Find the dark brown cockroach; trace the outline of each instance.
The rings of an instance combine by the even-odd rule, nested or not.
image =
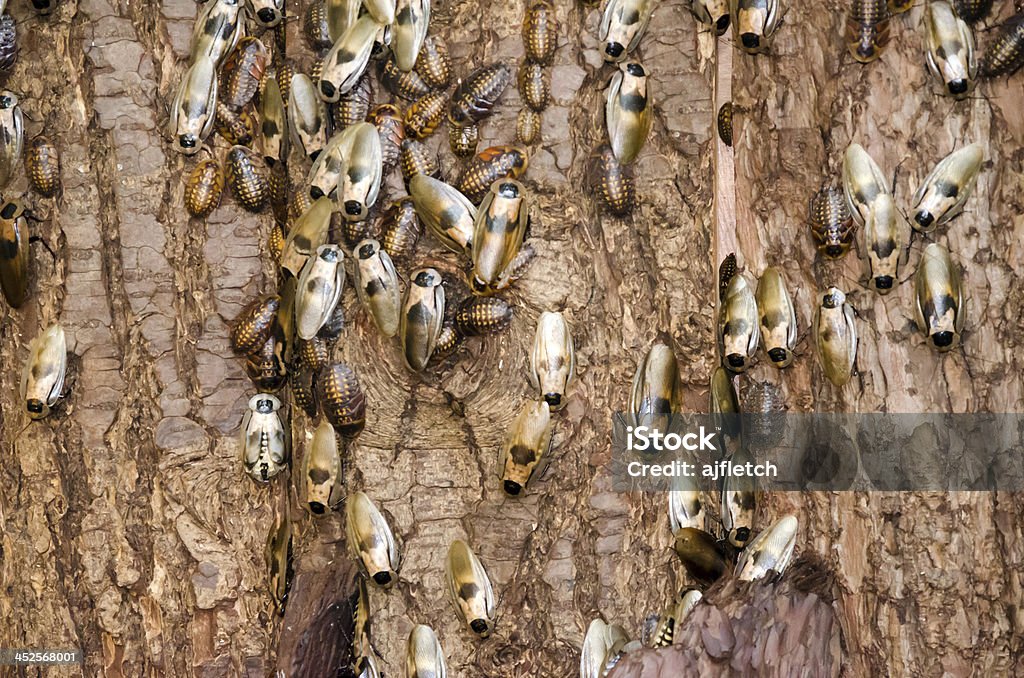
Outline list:
[[[525,61],[520,64],[518,75],[518,87],[521,98],[531,109],[541,112],[550,104],[550,79],[549,70],[538,63]]]
[[[424,174],[431,177],[437,178],[440,173],[436,159],[429,149],[423,143],[407,138],[402,142],[400,153],[400,165],[403,178],[407,183],[416,174]]]
[[[268,198],[275,223],[283,229],[287,227],[288,217],[288,206],[290,187],[290,180],[286,166],[282,163],[278,163],[269,168],[268,187]]]
[[[320,372],[328,366],[330,359],[330,350],[326,341],[320,337],[315,337],[309,340],[298,339],[296,345],[296,352],[295,357],[299,369],[309,369],[315,374]]]
[[[463,127],[452,125],[448,125],[449,139],[449,147],[453,154],[461,158],[470,157],[476,153],[479,140],[479,126],[474,124]]]
[[[854,59],[861,63],[868,63],[878,58],[889,40],[890,11],[886,0],[853,0],[846,22],[846,34],[847,46]]]
[[[538,140],[541,128],[541,115],[528,107],[524,107],[520,111],[517,117],[516,134],[516,141],[524,145],[531,145]]]
[[[954,7],[959,18],[970,24],[977,22],[987,16],[991,9],[994,0],[953,0]]]
[[[460,346],[464,339],[463,335],[457,328],[453,322],[445,322],[439,335],[431,359],[435,361],[440,360],[450,355]]]
[[[444,41],[435,36],[428,36],[424,41],[416,61],[414,70],[428,87],[435,89],[446,89],[451,82],[451,62],[447,45]]]
[[[431,89],[415,70],[407,72],[400,70],[392,54],[378,62],[378,75],[380,83],[393,94],[409,101],[414,101],[429,93]]]
[[[52,197],[57,193],[60,187],[60,156],[57,148],[47,137],[40,135],[31,140],[26,151],[25,160],[26,172],[34,190],[45,197]]]
[[[404,125],[407,136],[413,139],[421,140],[433,134],[443,119],[447,97],[444,91],[439,90],[430,92],[412,103],[406,111],[404,118]]]
[[[726,102],[720,108],[717,117],[717,128],[720,139],[726,146],[731,147],[733,142],[733,108],[731,102]]]
[[[271,226],[268,241],[267,248],[275,263],[279,264],[283,253],[286,236],[285,231],[281,224],[276,223]]]
[[[0,205],[0,287],[7,302],[12,308],[18,308],[26,301],[28,294],[30,255],[29,251],[30,239],[23,207],[19,201],[8,201]]]
[[[406,261],[414,253],[417,242],[422,233],[422,227],[416,214],[413,199],[407,196],[392,203],[382,216],[381,223],[381,243],[383,248],[394,261]]]
[[[255,353],[264,347],[274,328],[281,300],[277,294],[256,299],[248,304],[235,319],[230,328],[230,340],[233,350],[240,355],[247,356]]]
[[[314,51],[325,51],[330,49],[333,45],[330,35],[327,17],[326,2],[314,0],[308,6],[304,18],[303,27],[305,35]]]
[[[821,253],[831,259],[838,259],[849,251],[856,231],[851,214],[842,191],[834,187],[824,187],[811,199],[809,207],[809,218],[812,234]]]
[[[610,214],[617,217],[626,217],[636,205],[636,190],[631,166],[621,164],[608,144],[603,144],[593,153],[589,170],[589,182],[596,195],[599,205]]]
[[[340,335],[344,328],[344,318],[345,320],[343,305],[339,303],[335,308],[333,312],[328,318],[326,322],[320,329],[316,336],[323,339],[329,343],[333,343]]]
[[[383,104],[371,110],[366,119],[376,127],[380,141],[383,170],[383,175],[388,175],[398,162],[401,151],[402,144],[405,139],[405,131],[401,113],[397,107],[391,104]]]
[[[998,36],[992,44],[985,56],[982,66],[982,73],[988,77],[995,77],[1015,73],[1024,63],[1024,10],[1019,12],[1002,25]]]
[[[216,131],[231,145],[250,146],[256,134],[256,120],[247,109],[237,112],[219,101],[216,105],[215,124]]]
[[[352,89],[340,97],[339,101],[330,107],[331,115],[335,133],[355,124],[366,120],[372,104],[372,91],[370,74],[365,72]]]
[[[308,417],[312,419],[316,418],[319,410],[319,404],[316,387],[316,374],[312,369],[300,365],[297,369],[290,372],[289,377],[289,384],[295,404],[299,406]]]
[[[269,61],[269,51],[258,38],[247,36],[241,38],[234,49],[226,59],[221,69],[220,84],[218,88],[218,101],[235,110],[240,110],[252,100],[259,88]]]
[[[228,183],[239,204],[246,209],[252,212],[260,212],[266,204],[269,194],[269,183],[264,162],[255,152],[245,146],[235,145],[229,152],[227,157]]]
[[[369,219],[361,221],[352,221],[344,220],[341,225],[342,239],[346,246],[350,249],[354,247],[360,242],[370,236],[372,223]]]
[[[186,183],[184,195],[185,206],[190,215],[199,218],[206,218],[220,203],[224,185],[224,178],[218,162],[215,158],[207,158],[199,162],[191,172]]]
[[[737,261],[735,253],[729,253],[722,261],[718,269],[719,289],[719,299],[724,300],[729,283],[736,274],[738,269],[737,266]]]
[[[495,146],[483,150],[466,163],[464,170],[454,186],[473,203],[478,205],[496,180],[506,178],[517,179],[525,173],[528,167],[528,158],[524,149],[512,146]]]
[[[714,538],[709,534],[701,529],[690,527],[686,527],[676,531],[675,550],[690,577],[702,585],[709,585],[723,575],[727,566],[724,554]]]
[[[3,14],[0,18],[0,71],[8,71],[12,69],[17,59],[18,51],[18,47],[15,20],[8,14]]]
[[[558,30],[558,23],[553,6],[548,0],[535,0],[527,9],[522,25],[522,39],[527,61],[549,66],[557,46]]]
[[[479,67],[458,84],[452,96],[447,119],[453,124],[463,126],[478,122],[489,115],[498,99],[512,80],[512,69],[508,64],[499,62]]]
[[[321,372],[317,379],[317,394],[325,416],[340,436],[349,439],[356,437],[364,428],[366,403],[364,394],[355,372],[344,363],[335,363]]]
[[[512,320],[513,310],[508,303],[498,297],[467,297],[457,308],[454,320],[457,329],[463,336],[475,336],[500,332],[507,328]]]
[[[306,213],[313,205],[313,200],[308,191],[291,191],[289,203],[289,215],[292,220],[298,219],[302,215]]]
[[[275,392],[281,389],[287,381],[287,372],[284,362],[283,355],[284,344],[272,332],[267,341],[257,352],[248,356],[245,365],[246,371],[250,379],[260,392]]]

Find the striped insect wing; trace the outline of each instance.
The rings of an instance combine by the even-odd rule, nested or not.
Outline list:
[[[383,104],[372,110],[369,114],[368,120],[376,127],[379,137],[381,148],[381,158],[384,176],[388,174],[398,163],[403,143],[405,139],[405,131],[401,113],[397,107],[391,104]]]
[[[551,441],[552,423],[548,404],[543,401],[527,401],[510,427],[503,446],[500,461],[500,478],[504,492],[511,496],[519,496],[526,488],[528,482],[542,471],[548,449]]]
[[[18,52],[18,46],[16,24],[13,18],[10,14],[3,13],[0,17],[0,71],[4,72],[8,72],[12,70],[17,60]]]
[[[290,442],[287,429],[280,415],[281,401],[271,394],[259,393],[251,398],[241,426],[241,439],[242,461],[249,475],[258,482],[267,483],[287,466]]]
[[[760,327],[755,296],[745,278],[740,275],[732,277],[727,287],[725,298],[722,303],[719,320],[719,347],[724,366],[731,371],[738,373],[745,371],[750,365],[760,341]]]
[[[24,215],[24,210],[20,203],[13,201],[7,201],[0,206],[0,287],[7,302],[12,308],[20,308],[28,298],[29,288],[29,270],[31,261],[29,248],[30,240],[27,221]]]
[[[447,672],[443,650],[433,630],[429,626],[421,625],[415,625],[410,634],[407,647],[406,660],[406,678],[447,678]]]
[[[959,270],[953,262],[947,249],[936,243],[931,243],[925,248],[915,276],[916,305],[918,324],[932,348],[940,352],[947,352],[959,346],[964,320],[963,298]]]
[[[397,573],[400,566],[400,555],[390,527],[382,514],[365,493],[356,491],[346,499],[346,530],[350,552],[364,575],[377,586],[389,589],[397,580]]]
[[[23,370],[21,386],[21,397],[26,412],[31,419],[36,420],[45,418],[63,395],[67,364],[67,350],[65,332],[59,323],[50,326],[30,343],[28,359]]]
[[[760,322],[760,332],[765,351],[774,367],[782,368],[791,364],[797,339],[796,314],[782,273],[778,268],[770,267],[763,272],[757,286],[756,299]]]
[[[742,581],[753,581],[767,576],[769,572],[784,573],[792,557],[795,546],[798,527],[797,518],[791,514],[781,518],[755,537],[741,554],[736,565],[735,576]]]
[[[317,396],[324,414],[340,436],[347,439],[355,438],[364,428],[366,403],[365,396],[357,376],[351,368],[342,363],[335,363],[324,370],[317,378]]]
[[[445,313],[445,294],[440,274],[434,269],[428,268],[415,271],[407,291],[400,321],[399,334],[403,349],[403,354],[407,367],[414,371],[420,371],[425,368],[435,349],[441,331]]]
[[[486,638],[492,633],[494,626],[495,601],[489,578],[483,566],[471,548],[463,540],[456,540],[450,545],[446,566],[446,572],[449,592],[458,617],[480,638]]]
[[[530,359],[530,380],[537,393],[549,406],[552,411],[560,410],[566,405],[568,388],[575,375],[575,354],[573,340],[569,326],[562,313],[546,311],[539,317]]]
[[[406,111],[403,121],[406,133],[411,139],[424,140],[435,132],[443,119],[447,99],[446,94],[443,90],[435,90],[427,93],[415,100]]]

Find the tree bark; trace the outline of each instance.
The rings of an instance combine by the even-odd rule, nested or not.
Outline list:
[[[516,309],[507,333],[469,340],[456,354],[419,376],[405,370],[397,344],[381,338],[349,289],[344,298],[347,326],[334,354],[357,370],[368,401],[366,430],[347,450],[347,489],[366,491],[389,517],[404,554],[400,582],[389,592],[370,589],[374,641],[385,676],[402,675],[408,631],[420,622],[436,629],[453,676],[573,676],[584,631],[597,614],[623,625],[633,634],[688,582],[673,553],[663,494],[616,494],[608,469],[612,412],[624,410],[635,366],[657,335],[670,335],[680,362],[687,411],[704,411],[715,354],[716,257],[734,249],[753,276],[770,264],[785,266],[802,329],[798,361],[782,373],[761,362],[743,382],[771,380],[783,388],[790,411],[1018,411],[1023,386],[1017,335],[1022,299],[1009,282],[1020,265],[1022,141],[1019,79],[984,84],[973,99],[957,104],[930,93],[920,38],[921,7],[893,20],[893,40],[880,62],[864,67],[851,62],[839,37],[845,7],[790,4],[770,56],[732,55],[732,83],[715,82],[719,56],[732,45],[699,29],[681,3],[660,3],[638,53],[652,75],[655,128],[636,166],[640,207],[624,221],[600,214],[584,182],[587,156],[604,138],[604,87],[611,74],[596,50],[600,8],[559,0],[560,40],[551,74],[552,98],[525,180],[536,201],[530,240],[539,256],[506,298]],[[29,137],[44,130],[61,148],[63,193],[52,201],[29,194],[35,229],[57,253],[33,250],[32,299],[0,317],[0,422],[3,432],[0,472],[0,647],[80,647],[86,662],[52,674],[123,676],[333,675],[328,657],[340,642],[326,627],[334,604],[351,596],[352,572],[340,513],[313,520],[301,503],[295,471],[261,487],[246,477],[239,459],[238,427],[252,387],[228,344],[227,324],[252,296],[275,289],[278,272],[265,245],[273,218],[244,212],[229,195],[206,221],[186,217],[182,179],[194,164],[173,151],[160,128],[186,61],[197,6],[190,0],[147,2],[65,1],[51,18],[37,18],[23,2],[8,5],[18,23],[21,55],[5,86],[20,95]],[[843,675],[1022,674],[1022,498],[1008,493],[847,493],[771,494],[758,502],[759,526],[790,510],[801,519],[797,552],[816,554],[835,583],[818,597],[815,620],[835,616],[827,651],[839,635]],[[966,213],[941,235],[964,266],[969,329],[963,350],[942,357],[930,351],[909,322],[911,284],[882,299],[860,286],[854,252],[836,266],[817,260],[806,223],[807,198],[839,167],[842,149],[858,140],[888,172],[899,166],[896,200],[904,209],[923,174],[955,146],[981,140],[988,160]],[[537,317],[543,310],[564,310],[576,339],[578,375],[565,410],[557,414],[551,466],[521,498],[506,498],[498,484],[497,453],[509,423],[532,392],[525,372]],[[448,41],[457,77],[495,59],[520,60],[523,3],[434,2],[430,32]],[[819,372],[808,335],[814,293],[832,280],[852,295],[860,336],[857,378],[835,390]],[[72,385],[65,407],[44,421],[28,423],[17,388],[28,341],[58,319],[68,332]],[[494,637],[480,642],[457,620],[444,590],[444,557],[457,537],[470,542],[490,574],[499,602]],[[295,577],[284,618],[275,615],[263,555],[267,532],[286,506],[294,522]],[[715,87],[735,102],[735,231],[716,200]],[[410,266],[432,265],[447,273],[451,296],[464,294],[463,262],[425,234]],[[511,86],[482,127],[480,147],[512,143],[519,96]],[[306,0],[289,3],[288,57],[308,71],[315,59],[300,30]],[[743,616],[742,596],[772,591],[726,582],[717,600],[725,614]],[[294,471],[314,425],[293,406]],[[442,130],[430,140],[450,177],[458,167]],[[389,179],[392,198],[404,193],[397,173]],[[293,180],[309,169],[292,154]],[[8,191],[28,192],[23,176]],[[390,96],[375,85],[377,103]]]

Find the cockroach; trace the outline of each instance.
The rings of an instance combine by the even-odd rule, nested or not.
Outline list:
[[[259,393],[251,398],[241,424],[241,447],[243,464],[251,477],[258,482],[266,483],[287,467],[290,447],[290,437],[286,426],[280,414],[282,403],[277,397],[266,393]]]
[[[212,157],[200,161],[193,169],[186,183],[184,197],[186,208],[190,215],[199,218],[205,218],[219,205],[224,187],[224,178],[217,160]]]
[[[5,13],[0,16],[0,71],[6,72],[12,70],[17,60],[19,48],[18,47],[16,25],[14,19],[10,15]]]
[[[289,384],[295,402],[306,414],[311,419],[316,418],[319,410],[319,403],[316,388],[316,373],[308,367],[301,366],[296,370],[289,372]]]
[[[633,423],[637,426],[648,426],[657,430],[666,431],[667,417],[679,411],[681,400],[681,390],[677,360],[671,348],[664,343],[658,342],[653,345],[644,358],[638,365],[633,379],[628,408]]]
[[[210,58],[215,67],[220,66],[226,57],[234,48],[244,33],[244,22],[241,17],[242,3],[237,0],[212,0],[203,6],[194,24],[190,50],[191,63],[194,64],[204,57]]]
[[[454,252],[471,253],[476,213],[476,208],[460,191],[446,183],[422,174],[417,174],[409,180],[409,190],[414,202],[417,215],[422,222],[444,246]]]
[[[406,678],[447,678],[447,672],[444,653],[435,633],[430,627],[421,624],[413,627],[409,637],[406,656]]]
[[[287,383],[287,370],[284,362],[283,353],[284,347],[283,342],[272,332],[266,343],[255,353],[247,356],[245,363],[246,372],[253,384],[262,392],[277,392]]]
[[[503,490],[510,496],[517,496],[521,494],[531,479],[542,474],[548,461],[548,451],[551,443],[552,427],[549,405],[544,401],[526,401],[520,413],[513,422],[506,437],[499,462],[500,478]]]
[[[848,211],[858,225],[863,226],[873,203],[882,195],[888,193],[887,181],[880,168],[862,146],[856,143],[850,143],[844,154],[842,177],[843,189]],[[811,223],[815,223],[815,218],[811,217]]]
[[[333,209],[333,202],[325,196],[316,200],[293,224],[288,233],[281,259],[281,268],[297,278],[308,257],[315,252],[317,248],[325,243],[327,238]]]
[[[513,146],[493,146],[480,152],[466,163],[465,167],[456,184],[457,188],[473,203],[477,204],[485,198],[494,183],[501,179],[517,179],[523,176],[529,165],[528,156],[524,149]]]
[[[393,25],[392,44],[392,49],[397,67],[404,72],[412,72],[425,40],[430,20],[431,5],[430,0],[396,0],[396,21]]]
[[[398,108],[391,104],[382,104],[369,112],[367,119],[377,130],[381,147],[381,160],[383,167],[383,173],[386,177],[398,163],[402,145],[405,139],[405,130],[402,115]]]
[[[612,62],[619,62],[625,59],[638,45],[648,25],[656,4],[655,0],[607,0],[599,29],[599,40],[602,45],[602,54],[605,61]]]
[[[991,78],[1003,75],[1010,75],[1017,71],[1024,63],[1024,11],[1019,11],[1001,26],[999,34],[986,53],[982,66],[982,71],[985,76]]]
[[[458,307],[454,318],[455,326],[463,336],[475,336],[500,332],[507,328],[511,322],[513,314],[512,307],[505,301],[496,297],[467,297]]]
[[[931,346],[939,352],[947,352],[959,346],[963,329],[965,309],[959,269],[953,262],[947,249],[936,243],[931,243],[925,248],[915,276],[916,312],[919,328],[927,337]]]
[[[953,2],[957,15],[968,24],[972,24],[986,17],[990,11],[994,0],[953,0]]]
[[[424,41],[416,61],[414,70],[431,89],[446,89],[451,82],[451,63],[447,43],[437,36],[428,36]]]
[[[735,373],[741,373],[748,369],[760,343],[760,327],[755,296],[743,275],[736,275],[729,282],[719,315],[719,347],[724,367]]]
[[[467,158],[472,156],[476,153],[479,140],[479,126],[474,124],[463,127],[452,125],[448,125],[449,139],[449,145],[450,149],[455,156],[462,158]]]
[[[930,71],[943,84],[943,92],[957,100],[966,99],[974,87],[978,70],[973,34],[969,26],[957,16],[952,6],[944,0],[932,0],[925,7],[925,30],[927,50],[927,64]]]
[[[13,308],[20,308],[28,298],[30,258],[30,237],[24,207],[19,201],[6,201],[0,207],[0,287],[7,302]]]
[[[279,616],[283,616],[294,573],[293,568],[292,533],[291,522],[286,508],[281,514],[277,516],[268,536],[264,554],[267,567],[271,596],[275,604],[275,610]]]
[[[314,515],[324,515],[328,509],[333,510],[339,506],[343,498],[343,483],[342,462],[336,434],[330,423],[324,418],[314,432],[303,461],[303,476],[305,480],[307,506]]]
[[[400,151],[399,159],[402,175],[407,184],[416,175],[423,174],[432,178],[439,178],[440,172],[435,156],[431,154],[430,149],[422,143],[413,139],[408,138],[403,141]]]
[[[632,167],[621,163],[610,146],[602,143],[592,154],[589,170],[589,182],[596,195],[597,202],[603,210],[614,216],[622,218],[628,216],[636,205],[636,191]]]
[[[512,71],[509,65],[503,62],[497,62],[478,68],[458,84],[451,98],[448,116],[450,123],[460,126],[477,123],[490,114],[498,99],[510,83],[512,78]]]
[[[479,638],[486,638],[493,632],[495,620],[495,602],[492,588],[485,569],[471,548],[463,540],[454,540],[449,548],[446,566],[446,575],[449,593],[459,619],[468,626]]]
[[[247,210],[253,212],[259,212],[265,206],[269,196],[269,183],[267,177],[266,167],[261,158],[252,150],[244,146],[236,145],[231,148],[227,156],[227,182],[239,204]]]
[[[229,55],[222,66],[217,101],[235,110],[240,110],[252,100],[259,88],[269,61],[269,52],[260,40],[254,37],[247,36],[240,39],[235,48]]]
[[[719,294],[719,300],[724,301],[729,282],[737,273],[737,261],[735,253],[730,253],[723,258],[719,266],[718,272]]]
[[[273,330],[281,303],[281,297],[273,295],[255,299],[243,308],[232,324],[230,330],[230,340],[233,350],[240,355],[247,356],[256,353],[265,345]]]
[[[739,401],[730,371],[719,365],[712,372],[709,385],[709,412],[715,427],[725,438],[723,445],[739,440],[742,430],[740,415],[741,411]],[[693,526],[702,527],[703,524]]]
[[[506,272],[519,253],[530,221],[530,208],[529,197],[524,186],[518,182],[510,179],[498,179],[493,185],[481,204],[475,220],[471,258],[473,263],[471,286],[475,293],[484,295],[495,293]]]
[[[366,120],[372,103],[371,75],[367,72],[362,75],[351,90],[340,97],[339,101],[331,106],[331,115],[335,133]]]
[[[762,274],[757,286],[756,299],[760,323],[760,331],[765,351],[773,365],[779,369],[791,364],[797,339],[796,315],[791,298],[781,271],[774,267],[768,267]]]
[[[351,557],[355,560],[362,574],[379,587],[390,588],[397,580],[401,557],[390,527],[384,517],[365,493],[356,491],[346,499],[346,530],[348,546]]]
[[[184,74],[171,108],[168,129],[174,141],[175,150],[187,155],[195,154],[214,127],[217,95],[217,80],[214,62],[208,57],[200,56]],[[4,108],[3,104],[4,96],[0,95],[0,109]],[[3,185],[2,172],[0,172],[0,185]],[[4,113],[0,113],[1,121]]]
[[[726,572],[727,564],[724,553],[713,536],[698,528],[686,527],[679,530],[675,535],[674,549],[690,577],[699,584],[706,586],[712,584]]]
[[[557,45],[559,25],[553,5],[547,0],[536,0],[528,6],[523,20],[521,32],[526,59],[531,62],[547,66],[551,64]]]
[[[325,102],[334,103],[344,94],[353,88],[358,80],[363,74],[369,61],[377,33],[380,26],[371,15],[367,14],[359,18],[336,42],[323,59],[317,88],[319,95]]]
[[[257,23],[265,28],[274,28],[280,25],[284,18],[284,0],[248,0],[254,18]]]
[[[538,140],[541,129],[541,115],[529,107],[524,107],[520,111],[517,117],[516,132],[516,142],[525,145],[531,145]]]
[[[329,50],[333,45],[330,35],[328,24],[326,3],[321,0],[313,0],[307,7],[304,17],[303,26],[304,33],[312,48],[318,52]]]
[[[387,337],[395,337],[399,328],[401,309],[401,296],[398,281],[398,274],[390,257],[377,240],[365,239],[356,245],[352,252],[356,263],[356,288],[358,297],[383,335]]]
[[[879,57],[889,40],[890,13],[886,0],[853,0],[846,22],[846,37],[848,50],[855,60],[861,63],[869,63]]]
[[[363,6],[362,0],[323,0],[325,5],[329,42],[328,49],[343,36],[356,21],[359,16]]]
[[[959,214],[973,191],[984,159],[984,147],[978,143],[974,143],[951,153],[940,161],[922,183],[915,194],[913,207],[914,219],[912,225],[914,229],[926,233],[947,222]]]
[[[348,439],[355,438],[363,429],[365,421],[366,400],[361,386],[355,372],[344,363],[335,363],[324,370],[317,378],[317,396],[324,414],[341,437]]]
[[[327,113],[325,105],[319,98],[312,79],[303,73],[297,73],[291,79],[287,110],[289,131],[294,145],[302,149],[310,159],[315,159],[327,143]]]
[[[580,678],[605,678],[607,674],[608,664],[622,649],[629,642],[629,638],[622,626],[606,624],[602,619],[594,619],[590,624],[584,639],[580,664]]]
[[[20,393],[26,412],[31,419],[38,420],[47,417],[64,394],[64,389],[67,365],[67,352],[65,332],[61,324],[53,324],[31,342],[29,348],[29,357],[23,370]]]
[[[731,102],[726,102],[720,108],[717,115],[717,128],[720,140],[727,146],[731,148],[733,141],[733,107]]]
[[[729,29],[731,17],[729,4],[729,0],[689,0],[689,8],[694,17],[701,23],[714,30],[717,36],[721,36]]]
[[[836,187],[823,187],[809,202],[809,220],[812,235],[820,252],[830,259],[838,259],[848,252],[856,232],[852,216],[844,196]]]
[[[229,144],[250,147],[257,132],[257,122],[247,109],[239,112],[234,111],[223,103],[218,102],[216,106],[215,127],[217,131]]]
[[[399,334],[403,349],[403,354],[407,367],[414,371],[420,371],[425,368],[435,349],[441,331],[445,313],[445,294],[441,276],[435,269],[427,268],[414,271],[406,294],[400,321]]]
[[[407,196],[396,201],[386,210],[381,219],[381,238],[382,248],[390,255],[393,260],[402,261],[408,260],[414,252],[418,240],[422,233],[422,227],[416,214],[414,202],[411,197]]]
[[[864,226],[861,230],[861,240],[867,263],[869,286],[884,295],[890,293],[898,276],[898,271],[903,252],[908,240],[907,234],[909,229],[903,217],[899,212],[891,195],[883,193],[872,203]]]
[[[779,24],[781,13],[778,0],[730,0],[730,13],[733,18],[734,32],[742,50],[751,54],[755,54],[767,51],[770,45],[771,40]]]
[[[653,120],[653,104],[648,93],[648,76],[643,66],[635,61],[620,66],[620,70],[614,75],[608,90],[605,113],[606,125],[611,147],[617,159],[624,165],[629,165],[634,161],[643,147],[649,134]]]
[[[432,357],[433,360],[440,360],[450,355],[460,346],[464,339],[464,337],[452,322],[445,322],[438,337]]]
[[[819,302],[815,310],[814,325],[814,334],[816,351],[825,376],[836,386],[844,386],[852,376],[856,358],[857,344],[857,333],[852,309],[847,303],[846,295],[836,287],[829,287],[819,297]]]
[[[447,97],[446,93],[440,90],[430,92],[413,102],[405,113],[403,121],[407,136],[412,139],[421,140],[433,134],[443,119]]]
[[[575,376],[575,354],[573,341],[568,324],[561,313],[546,311],[539,317],[530,359],[530,382],[553,412],[565,407],[568,388]]]
[[[393,53],[380,61],[378,67],[378,77],[381,84],[393,94],[409,101],[415,101],[428,93],[433,89],[414,71],[402,71],[397,64]]]
[[[59,191],[61,174],[60,156],[57,147],[47,137],[40,135],[31,140],[25,154],[25,163],[27,175],[34,190],[45,197],[52,197]]]
[[[521,99],[532,109],[541,113],[550,103],[550,71],[539,63],[525,61],[519,65],[518,76],[518,87]]]
[[[684,528],[701,528],[705,525],[706,513],[701,500],[699,491],[692,489],[680,489],[672,489],[668,494],[668,508],[670,529],[673,536]],[[725,372],[724,368],[720,367],[716,369]]]
[[[751,541],[740,555],[735,568],[735,576],[742,581],[753,581],[765,577],[769,572],[784,573],[791,559],[795,546],[798,523],[796,516],[787,515],[777,521]]]
[[[720,495],[722,525],[728,542],[737,549],[742,549],[749,541],[752,536],[756,506],[756,480],[749,476],[736,476],[728,475],[723,479]],[[737,465],[754,464],[754,458],[744,445],[733,453],[731,458]]]
[[[298,280],[294,307],[297,337],[308,341],[315,337],[333,313],[341,298],[345,280],[344,255],[338,246],[328,244],[319,246],[315,256],[310,257],[303,267]]]

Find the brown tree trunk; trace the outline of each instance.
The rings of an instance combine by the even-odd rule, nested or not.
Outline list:
[[[733,46],[698,29],[681,3],[660,3],[641,46],[656,103],[655,129],[636,167],[641,206],[625,221],[600,215],[583,184],[587,155],[603,138],[603,90],[611,72],[596,53],[599,8],[558,0],[561,40],[552,70],[552,100],[526,178],[536,203],[531,239],[539,257],[509,294],[516,316],[506,334],[476,339],[421,377],[405,370],[396,343],[382,339],[348,290],[344,300],[348,325],[335,354],[357,370],[368,397],[367,428],[348,451],[348,488],[365,490],[389,516],[404,555],[400,583],[387,593],[372,588],[373,638],[386,676],[402,675],[407,634],[419,622],[436,628],[453,676],[574,676],[585,626],[599,613],[638,636],[643,622],[688,582],[671,549],[663,494],[615,494],[608,471],[611,413],[625,408],[635,364],[660,332],[672,335],[690,411],[703,411],[715,355],[716,260],[734,248],[751,275],[771,264],[784,265],[798,308],[802,341],[796,365],[781,373],[762,363],[743,382],[771,380],[783,387],[790,411],[1016,411],[1021,406],[1022,370],[1015,348],[1022,299],[1012,284],[1022,233],[1020,79],[983,85],[974,99],[958,104],[932,94],[923,63],[920,7],[893,21],[893,41],[878,64],[853,65],[839,39],[844,6],[790,3],[770,57],[730,54],[736,115],[734,197],[725,196],[714,130],[715,98],[729,99],[719,55]],[[21,95],[29,137],[45,129],[63,153],[63,193],[57,199],[28,198],[57,260],[36,248],[31,301],[0,319],[2,457],[0,468],[0,647],[81,647],[86,663],[52,675],[270,675],[332,675],[334,666],[316,662],[339,643],[324,626],[332,604],[352,594],[341,514],[312,520],[299,500],[294,473],[263,488],[246,477],[238,457],[238,426],[252,387],[228,346],[227,323],[250,297],[276,287],[276,270],[265,246],[272,217],[245,213],[230,197],[205,221],[186,218],[182,177],[194,164],[173,151],[162,133],[167,101],[184,68],[196,5],[190,0],[147,2],[69,1],[44,20],[16,0],[9,7],[19,24],[21,55],[5,86]],[[1022,667],[1022,498],[1008,493],[812,493],[767,495],[758,506],[759,525],[789,510],[801,518],[798,552],[816,553],[835,577],[831,593],[844,675],[1014,675]],[[805,222],[807,198],[837,167],[850,140],[860,141],[888,172],[900,165],[895,195],[903,208],[925,171],[956,145],[981,140],[989,159],[966,213],[943,236],[965,268],[969,329],[963,350],[942,357],[928,350],[909,322],[910,284],[883,299],[859,286],[855,254],[834,266],[817,261]],[[496,454],[512,416],[532,393],[525,372],[536,319],[546,309],[562,309],[574,328],[579,374],[566,409],[557,415],[552,466],[520,499],[505,498],[497,481]],[[523,3],[434,2],[431,31],[449,41],[457,77],[488,61],[520,58]],[[832,281],[852,293],[860,335],[859,376],[841,390],[823,380],[807,336],[815,291]],[[27,342],[58,319],[67,329],[74,383],[65,409],[30,425],[16,396]],[[444,591],[444,556],[452,539],[468,539],[490,573],[499,601],[496,635],[480,642],[459,624]],[[263,554],[268,529],[287,503],[295,525],[295,578],[285,618],[274,615]],[[481,147],[511,143],[520,98],[511,86],[482,129]],[[447,271],[457,288],[463,263],[425,235],[414,262]],[[298,20],[289,31],[288,56],[306,69],[314,60]],[[296,470],[313,424],[293,407]],[[449,174],[455,166],[443,130],[432,139]],[[289,2],[288,13],[301,18],[306,2]],[[295,179],[308,168],[292,155]]]

